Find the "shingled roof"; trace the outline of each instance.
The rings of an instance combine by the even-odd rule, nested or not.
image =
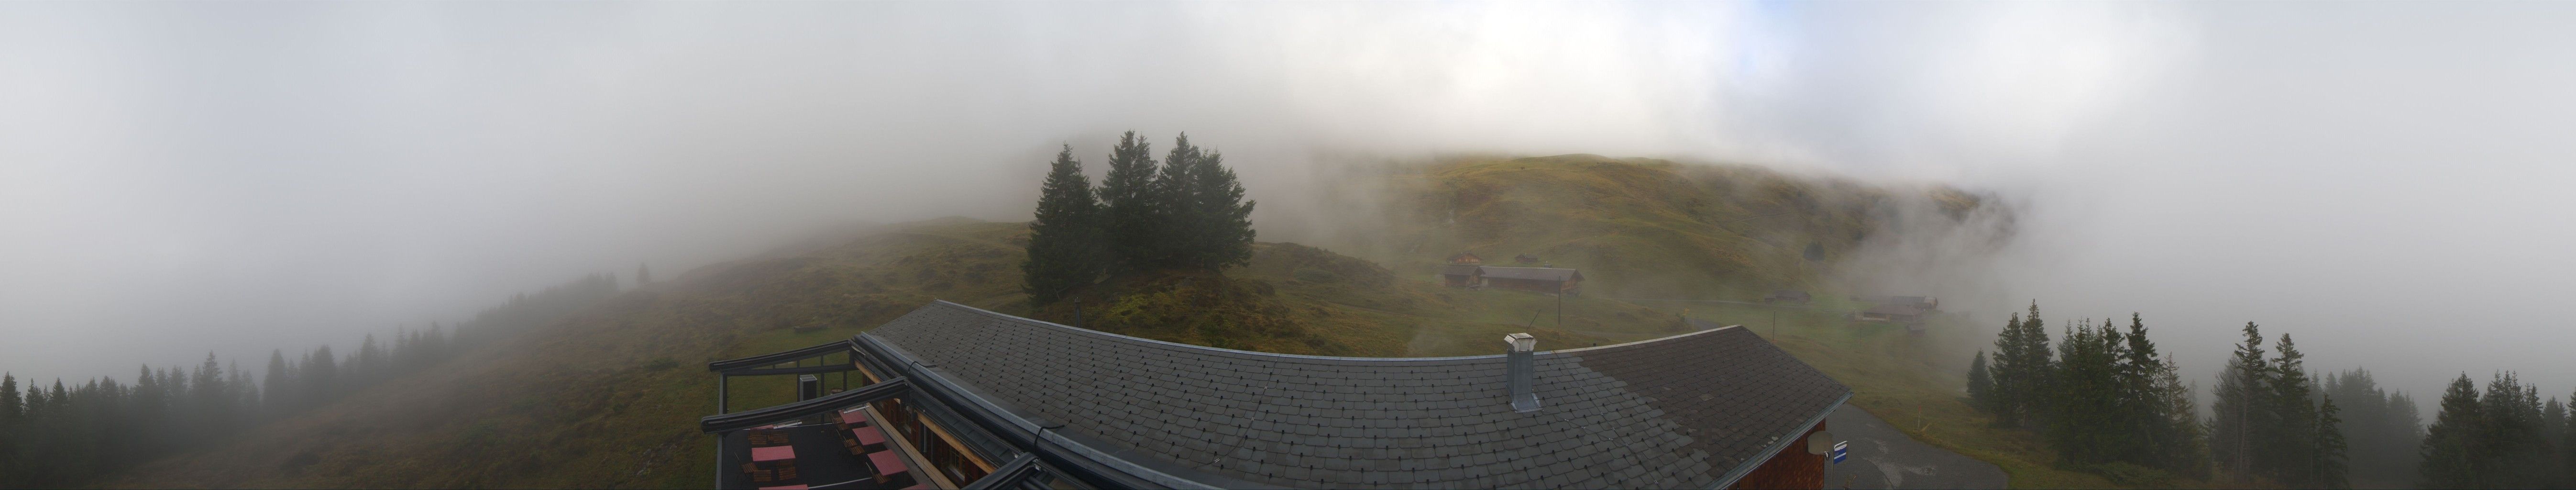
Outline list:
[[[1732,482],[1790,443],[1849,396],[1850,390],[1741,327],[1720,328],[1636,343],[1536,353],[1536,388],[1543,408],[1520,414],[1509,406],[1504,355],[1430,358],[1356,358],[1271,354],[1184,345],[1092,331],[985,311],[941,300],[865,334],[933,376],[992,404],[1028,425],[1045,427],[1104,456],[1159,475],[1155,480],[1221,487],[1716,487]]]
[[[1582,280],[1582,275],[1575,269],[1534,267],[1507,267],[1485,266],[1481,268],[1483,276],[1488,278],[1519,279],[1564,282],[1570,280]]]

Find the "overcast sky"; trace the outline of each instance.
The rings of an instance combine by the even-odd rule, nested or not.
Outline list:
[[[1995,191],[2026,207],[2022,238],[1986,279],[2001,286],[1950,304],[1994,318],[2034,298],[2054,315],[2103,317],[2143,311],[2160,340],[2202,382],[2246,320],[2297,335],[2313,370],[2369,365],[2387,382],[2428,398],[2449,376],[2512,368],[2557,397],[2576,387],[2576,328],[2564,327],[2576,257],[2576,28],[2576,3],[1399,3],[50,3],[0,2],[0,368],[38,377],[131,376],[134,364],[188,363],[208,351],[256,365],[269,349],[351,344],[362,332],[460,319],[515,292],[648,261],[669,275],[830,226],[954,215],[1023,220],[1046,159],[1065,142],[1095,166],[1118,130],[1137,129],[1162,142],[1178,130],[1225,151],[1262,205],[1264,239],[1298,239],[1319,223],[1317,182],[1334,161],[1450,152],[1582,153],[1752,162],[1895,181],[1943,181]]]

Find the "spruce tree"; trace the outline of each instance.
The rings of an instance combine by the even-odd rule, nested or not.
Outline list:
[[[265,385],[266,410],[271,417],[279,417],[284,415],[284,409],[291,398],[289,394],[290,386],[288,366],[281,350],[273,350],[263,381]]]
[[[2048,388],[2055,369],[2053,356],[2038,307],[2033,301],[2027,316],[2014,316],[1996,342],[1997,352],[1988,364],[1994,378],[1995,405],[1991,410],[1997,417],[1997,425],[2006,427],[2045,426],[2038,418],[2044,417],[2049,405]]]
[[[2316,406],[2310,378],[2304,370],[2303,353],[2297,350],[2291,336],[2284,333],[2275,347],[2278,356],[2272,362],[2273,370],[2267,382],[2270,394],[2268,405],[2278,423],[2269,434],[2268,441],[2258,441],[2257,465],[2268,468],[2262,472],[2295,486],[2318,486],[2307,463],[2316,460]]]
[[[2272,371],[2266,355],[2258,325],[2249,321],[2243,329],[2244,343],[2237,346],[2230,363],[2222,369],[2214,394],[2211,449],[2218,462],[2240,483],[2248,481],[2256,472],[2255,452],[2264,449],[2257,444],[2268,435],[2265,429],[2273,426],[2272,412],[2268,410],[2269,388],[2267,381]]]
[[[2317,488],[2338,489],[2349,488],[2347,446],[2338,409],[2330,396],[2324,396],[2318,408],[2311,454],[2310,480]]]
[[[2023,324],[2017,312],[2009,315],[2006,324],[1998,334],[1994,344],[1995,352],[1991,362],[1987,363],[1992,383],[1987,392],[1987,397],[1978,408],[1996,417],[1996,426],[2016,426],[2017,420],[2009,411],[2020,394],[2014,378],[2018,370],[2015,357],[2019,343],[2020,330]]]
[[[1194,149],[1189,180],[1193,189],[1186,194],[1192,201],[1190,215],[1193,222],[1192,234],[1182,242],[1190,245],[1186,265],[1199,268],[1217,269],[1248,263],[1256,234],[1248,217],[1257,202],[1245,200],[1245,191],[1234,172],[1222,164],[1222,154],[1212,151],[1199,152]]]
[[[24,400],[17,391],[17,383],[12,373],[0,373],[0,429],[5,429],[17,423],[24,410]]]
[[[2160,357],[2157,347],[2147,336],[2148,330],[2139,314],[2134,312],[2127,333],[2126,357],[2120,367],[2124,420],[2122,429],[2140,440],[2136,453],[2125,455],[2124,459],[2143,465],[2187,475],[2198,475],[2205,464],[2206,452],[2192,398],[2192,387],[2181,383],[2177,367],[2170,358]]]
[[[2576,407],[2572,407],[2561,421],[2563,429],[2560,435],[2559,445],[2562,455],[2561,461],[2563,486],[2570,488],[2576,488]],[[2576,405],[2576,393],[2571,393],[2569,400],[2570,405]]]
[[[1993,383],[1988,370],[1988,365],[1985,352],[1980,349],[1972,360],[1967,375],[1967,392],[1973,405],[1983,408],[1989,405]]]
[[[2119,363],[2126,356],[2124,336],[2106,324],[2097,327],[2088,319],[2067,328],[2059,346],[2056,372],[2048,391],[2049,430],[2045,433],[2062,460],[2079,465],[2126,461],[2145,452],[2138,444],[2143,441],[2128,429]]]
[[[2422,461],[2419,467],[2423,479],[2421,486],[2432,488],[2486,488],[2482,462],[2490,455],[2482,454],[2479,433],[2487,425],[2483,419],[2486,412],[2474,383],[2463,373],[2445,388],[2434,422],[2428,427],[2421,446]]]
[[[651,283],[651,277],[647,265],[640,261],[638,267],[636,274],[636,283],[638,287]]]
[[[1156,241],[1162,237],[1161,196],[1155,185],[1157,171],[1148,142],[1130,130],[1124,134],[1109,156],[1109,167],[1098,193],[1102,208],[1115,269],[1122,271],[1148,270],[1162,266],[1155,255],[1160,248]]]
[[[1198,183],[1202,169],[1198,162],[1205,157],[1205,152],[1191,144],[1184,132],[1177,136],[1153,182],[1160,213],[1160,224],[1157,228],[1155,259],[1160,267],[1195,267],[1199,261],[1197,256],[1203,251],[1202,234],[1207,231],[1209,209],[1203,208],[1197,195],[1202,189]]]
[[[2559,398],[2553,396],[2548,399],[2542,410],[2542,434],[2546,440],[2551,441],[2553,444],[2563,436],[2566,425],[2566,408]]]
[[[24,401],[18,391],[18,384],[12,373],[0,372],[0,475],[14,473],[13,469],[18,463],[16,452],[19,442],[19,429],[24,407]],[[15,488],[25,486],[8,476],[0,476],[0,485]]]
[[[1026,261],[1023,265],[1023,289],[1035,304],[1043,305],[1059,300],[1074,288],[1096,282],[1108,266],[1107,244],[1100,221],[1100,206],[1081,167],[1067,144],[1051,164],[1032,223]]]
[[[2162,467],[2189,477],[2205,478],[2209,467],[2210,457],[2207,427],[2198,416],[2198,406],[2194,396],[2196,386],[2182,382],[2177,363],[2168,353],[2157,376],[2156,390],[2161,401],[2166,433],[2159,445],[2166,459]]]
[[[2475,452],[2484,456],[2479,467],[2488,485],[2498,488],[2535,488],[2551,484],[2556,476],[2549,442],[2540,437],[2541,425],[2539,421],[2540,410],[2536,388],[2520,383],[2516,372],[2498,372],[2490,381],[2479,405],[2484,409],[2481,429],[2476,433],[2478,448]]]

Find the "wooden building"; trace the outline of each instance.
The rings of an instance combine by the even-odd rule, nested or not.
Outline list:
[[[846,340],[785,352],[711,363],[710,370],[734,376],[840,374],[866,385],[788,404],[701,418],[701,430],[717,437],[716,486],[728,489],[1069,488],[1823,488],[1825,419],[1853,394],[1848,388],[1738,325],[1610,346],[1539,352],[1529,334],[1511,335],[1495,355],[1428,358],[1366,358],[1290,355],[1194,346],[1092,331],[939,301]]]
[[[1481,267],[1476,265],[1462,264],[1443,265],[1441,275],[1443,284],[1450,287],[1480,287],[1484,284],[1481,279]]]

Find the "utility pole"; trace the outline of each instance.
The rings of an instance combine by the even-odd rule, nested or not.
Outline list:
[[[1557,295],[1558,299],[1558,313],[1557,324],[1560,329],[1564,329],[1564,298],[1566,294],[1560,282],[1560,290]]]

